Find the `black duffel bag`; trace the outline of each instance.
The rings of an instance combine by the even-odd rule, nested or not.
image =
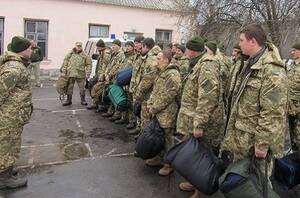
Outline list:
[[[176,145],[169,150],[165,157],[165,162],[171,165],[177,172],[198,189],[198,190],[207,195],[210,195],[217,191],[218,187],[218,182],[220,175],[224,172],[224,167],[221,159],[217,158],[212,151],[208,146],[203,138],[197,139],[191,136],[190,138]]]
[[[300,163],[299,152],[295,152],[295,153],[290,154],[280,159],[275,159],[274,174],[275,178],[280,184],[284,186],[288,189],[290,189],[299,184],[300,184]]]
[[[140,136],[138,137],[136,145],[135,150],[138,156],[145,160],[150,159],[156,156],[164,149],[165,141],[165,135],[164,131],[160,126],[158,121],[156,117],[153,117],[150,121],[148,125],[143,129]]]
[[[97,82],[97,79],[94,75],[94,77],[88,80],[86,80],[85,89],[88,89],[91,93],[91,91],[93,87]]]

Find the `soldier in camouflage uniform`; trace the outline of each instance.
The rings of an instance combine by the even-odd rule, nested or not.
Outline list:
[[[75,45],[75,46],[71,52],[67,54],[63,62],[62,66],[60,70],[62,75],[68,76],[69,78],[67,94],[67,100],[61,105],[66,106],[67,106],[72,104],[72,100],[73,90],[75,82],[77,82],[80,91],[81,103],[83,105],[87,105],[87,102],[85,100],[85,83],[87,78],[89,78],[91,71],[91,58],[85,54],[82,50],[82,43],[78,41]]]
[[[176,45],[175,54],[171,62],[172,64],[176,64],[178,67],[181,75],[181,79],[184,80],[187,75],[189,71],[189,58],[185,55],[184,54],[186,49],[184,45],[180,45],[178,44]]]
[[[125,58],[122,62],[120,68],[121,69],[125,69],[131,67],[133,67],[133,64],[135,60],[136,56],[134,48],[134,42],[131,41],[127,41],[125,44],[126,51],[125,52]],[[132,109],[130,107],[128,110],[121,113],[121,119],[115,121],[116,124],[128,124],[129,122],[134,123],[135,121]],[[132,103],[132,98],[129,92],[129,86],[125,86],[124,89],[127,94],[129,102]]]
[[[141,74],[142,53],[141,55],[142,47],[142,43],[144,39],[144,37],[142,36],[138,36],[134,39],[135,51],[136,56],[135,58],[133,66],[132,78],[131,79],[129,89],[129,95],[131,99],[132,97],[132,103],[131,108],[133,111],[133,105],[135,102],[134,93],[136,92],[137,84],[140,80]],[[140,132],[140,122],[141,124],[140,118],[134,115],[134,118],[135,122],[130,122],[126,127],[127,129],[135,129],[127,132],[130,134],[136,134]]]
[[[112,44],[112,55],[110,64],[107,67],[105,73],[105,84],[108,85],[114,82],[115,78],[115,76],[117,72],[121,66],[121,64],[125,58],[125,56],[124,52],[121,47],[121,41],[117,39],[115,39]],[[115,111],[112,103],[111,103],[107,112],[102,114],[103,117],[110,117],[109,119],[110,121],[114,121],[120,119],[121,117],[121,112],[117,111]]]
[[[174,139],[173,135],[176,127],[176,121],[179,105],[176,99],[180,94],[181,86],[181,77],[179,71],[179,69],[176,64],[170,64],[172,57],[172,53],[164,50],[164,51],[159,53],[156,58],[156,67],[158,70],[158,74],[154,82],[153,89],[150,96],[149,100],[147,102],[147,106],[152,117],[156,116],[159,122],[160,126],[164,129],[165,135],[165,151],[167,151],[172,147],[174,143]],[[169,164],[164,164],[163,168],[159,169],[159,175],[166,176],[170,174],[173,170]],[[146,161],[146,164],[150,165],[154,163],[152,159]]]
[[[141,118],[141,127],[144,128],[148,123],[150,119],[151,114],[150,116],[147,106],[147,100],[149,99],[150,93],[151,93],[154,81],[157,75],[157,71],[156,67],[154,67],[156,56],[161,50],[158,46],[155,46],[155,41],[151,38],[145,38],[143,42],[141,63],[139,74],[137,74],[139,78],[139,81],[136,81],[137,85],[136,92],[134,93],[134,97],[135,101],[140,101],[142,105]]]
[[[87,107],[87,109],[96,109],[99,107],[99,111],[102,111],[103,106],[100,106],[100,98],[103,93],[105,86],[105,71],[107,67],[110,62],[111,58],[111,50],[105,46],[105,44],[103,40],[101,38],[96,44],[97,49],[99,53],[99,58],[98,56],[95,74],[95,78],[97,79],[97,82],[93,87],[91,91],[91,95],[93,102],[93,104],[92,105]]]
[[[272,44],[267,42],[267,36],[261,26],[257,25],[248,25],[240,33],[240,46],[244,54],[251,56],[248,60],[235,76],[232,77],[231,83],[233,87],[232,91],[230,95],[228,115],[225,132],[225,138],[222,144],[222,151],[226,151],[231,153],[231,161],[236,161],[253,156],[252,149],[258,159],[265,159],[269,151],[272,157],[281,157],[283,154],[285,138],[285,134],[287,130],[287,79],[284,65],[277,48]],[[264,173],[264,160],[258,160],[259,167]],[[269,163],[269,175],[271,175],[272,163]]]
[[[289,85],[289,120],[291,132],[292,145],[296,150],[299,149],[300,145],[300,123],[299,119],[300,107],[300,41],[292,46],[291,55],[291,56],[294,60],[294,64],[292,65],[291,69],[288,73]]]
[[[31,63],[28,68],[31,74],[31,72],[33,72],[35,80],[35,85],[36,87],[40,87],[41,85],[39,80],[40,72],[40,63],[43,59],[42,51],[41,51],[40,47],[38,47],[34,41],[31,41],[33,47],[32,48],[33,52],[32,53],[31,59],[30,57]]]
[[[9,188],[15,188],[25,186],[27,182],[26,178],[22,178],[12,169],[19,155],[21,147],[21,136],[24,125],[29,122],[33,110],[32,103],[32,92],[30,82],[30,76],[26,67],[29,65],[29,60],[32,53],[32,47],[30,41],[22,37],[13,37],[11,44],[11,51],[6,52],[4,56],[3,55],[2,65],[0,65],[0,136],[0,189]]]
[[[197,54],[201,53],[199,61],[192,69],[188,75],[183,91],[181,102],[181,106],[178,114],[177,123],[177,132],[187,136],[193,135],[195,138],[206,137],[208,144],[217,155],[219,147],[223,139],[224,117],[224,103],[222,91],[222,84],[220,66],[219,61],[214,56],[210,55],[204,51],[204,43],[202,39],[198,37],[195,37],[187,42],[187,50],[186,54],[191,57],[196,56],[193,54]],[[186,182],[182,182],[179,187],[183,190],[191,190],[192,186]],[[201,193],[196,190],[192,198],[201,197]]]

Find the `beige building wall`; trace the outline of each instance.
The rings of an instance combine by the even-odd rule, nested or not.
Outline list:
[[[24,36],[25,19],[42,20],[48,21],[48,59],[42,62],[41,67],[45,69],[59,68],[61,66],[63,59],[67,52],[71,50],[76,41],[81,41],[85,43],[89,36],[89,24],[98,24],[109,25],[109,33],[115,33],[118,38],[122,38],[124,32],[130,32],[134,31],[138,33],[142,33],[146,37],[151,37],[155,38],[155,30],[158,29],[172,30],[172,41],[177,42],[181,40],[181,35],[176,25],[177,19],[171,12],[137,8],[124,7],[111,5],[105,5],[97,3],[89,3],[72,0],[0,0],[0,17],[4,17],[4,51],[13,36],[18,35]]]

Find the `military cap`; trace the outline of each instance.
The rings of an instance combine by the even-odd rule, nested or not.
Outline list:
[[[134,43],[131,41],[127,41],[125,44],[125,46],[129,45],[133,47],[134,49]]]
[[[119,39],[115,39],[112,43],[121,47],[121,41]]]
[[[84,44],[81,42],[77,42],[76,41],[75,46],[82,46]]]
[[[239,44],[235,44],[237,45],[234,45],[233,49],[236,49],[241,51],[240,45]]]
[[[31,46],[31,42],[27,39],[23,37],[19,36],[16,36],[12,38],[11,45],[11,51],[17,53],[21,52],[27,49]]]
[[[176,48],[180,49],[183,53],[185,52],[186,48],[184,45],[180,44],[176,44]]]
[[[101,39],[100,38],[96,44],[97,47],[102,47],[102,48],[106,47],[106,46],[103,40]]]
[[[186,48],[191,50],[200,52],[204,50],[204,42],[202,38],[198,36],[196,36],[192,38],[187,42],[186,47]]]
[[[300,50],[300,41],[299,41],[293,45],[292,48],[299,50]]]
[[[208,48],[215,54],[217,50],[217,43],[213,41],[209,41],[205,43],[205,46]]]
[[[144,41],[144,36],[140,35],[141,36],[136,36],[134,40],[134,42],[137,42],[142,43],[143,39]]]

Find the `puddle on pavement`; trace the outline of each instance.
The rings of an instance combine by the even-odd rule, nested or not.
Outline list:
[[[85,144],[81,142],[77,142],[75,143],[69,144],[62,147],[62,152],[66,160],[75,160],[90,157],[90,152],[86,145],[87,144]]]
[[[128,142],[129,140],[129,136],[126,130],[124,129],[120,129],[116,131],[118,132],[109,132],[102,128],[95,128],[91,130],[90,133],[89,137],[96,138],[100,138],[110,140],[115,140],[116,138],[122,140],[124,142]]]
[[[82,140],[86,137],[84,133],[78,132],[72,131],[74,130],[66,129],[62,129],[58,131],[59,135],[59,137],[61,137],[65,138],[64,140],[66,141],[64,142],[68,142],[76,140]]]

